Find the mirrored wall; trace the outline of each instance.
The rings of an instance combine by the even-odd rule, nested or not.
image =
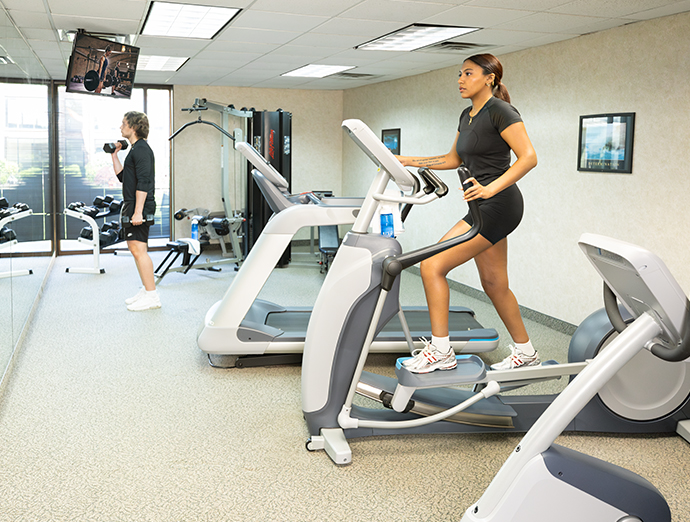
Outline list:
[[[0,388],[5,382],[5,376],[20,336],[42,286],[52,259],[52,219],[46,196],[49,168],[49,76],[41,63],[27,45],[4,10],[0,11],[0,114],[0,199],[0,226],[0,380]]]

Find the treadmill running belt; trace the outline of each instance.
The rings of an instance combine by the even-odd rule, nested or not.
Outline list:
[[[291,341],[304,338],[312,311],[300,311],[272,312],[267,315],[266,324],[285,332],[275,340]],[[468,330],[473,330],[471,337],[485,337],[484,332],[487,332],[467,308],[457,307],[452,307],[449,313],[449,327],[451,339],[468,338]],[[431,328],[428,312],[424,307],[405,311],[405,317],[413,337],[430,336]],[[388,322],[377,336],[376,341],[406,341],[397,314]]]

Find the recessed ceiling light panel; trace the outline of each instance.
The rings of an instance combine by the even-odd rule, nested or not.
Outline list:
[[[156,1],[152,3],[141,35],[189,38],[211,39],[241,10],[237,8],[228,8],[175,3],[161,2]]]
[[[311,64],[281,75],[283,76],[302,77],[321,78],[335,74],[347,70],[352,69],[356,66],[319,65]]]
[[[402,29],[358,46],[354,49],[385,51],[397,51],[401,52],[412,51],[447,40],[478,30],[478,28],[466,27],[438,26],[419,24],[413,24]]]

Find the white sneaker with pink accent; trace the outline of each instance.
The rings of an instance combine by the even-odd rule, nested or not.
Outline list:
[[[425,346],[423,349],[415,350],[412,357],[403,361],[402,364],[410,373],[429,373],[438,370],[449,370],[454,369],[457,365],[455,354],[451,347],[449,354],[440,351],[432,344],[424,338],[421,339]]]
[[[512,345],[508,345],[509,349],[511,350],[511,354],[502,361],[491,365],[492,370],[506,370],[513,369],[525,366],[536,366],[541,364],[541,362],[537,352],[535,351],[533,355],[527,355],[518,348]]]

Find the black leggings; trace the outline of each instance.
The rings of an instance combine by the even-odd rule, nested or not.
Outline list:
[[[482,224],[479,234],[493,244],[497,243],[516,229],[522,219],[524,206],[522,195],[516,184],[513,184],[491,198],[478,200],[480,212],[482,216]],[[473,221],[469,212],[463,219],[467,223],[472,227]]]

